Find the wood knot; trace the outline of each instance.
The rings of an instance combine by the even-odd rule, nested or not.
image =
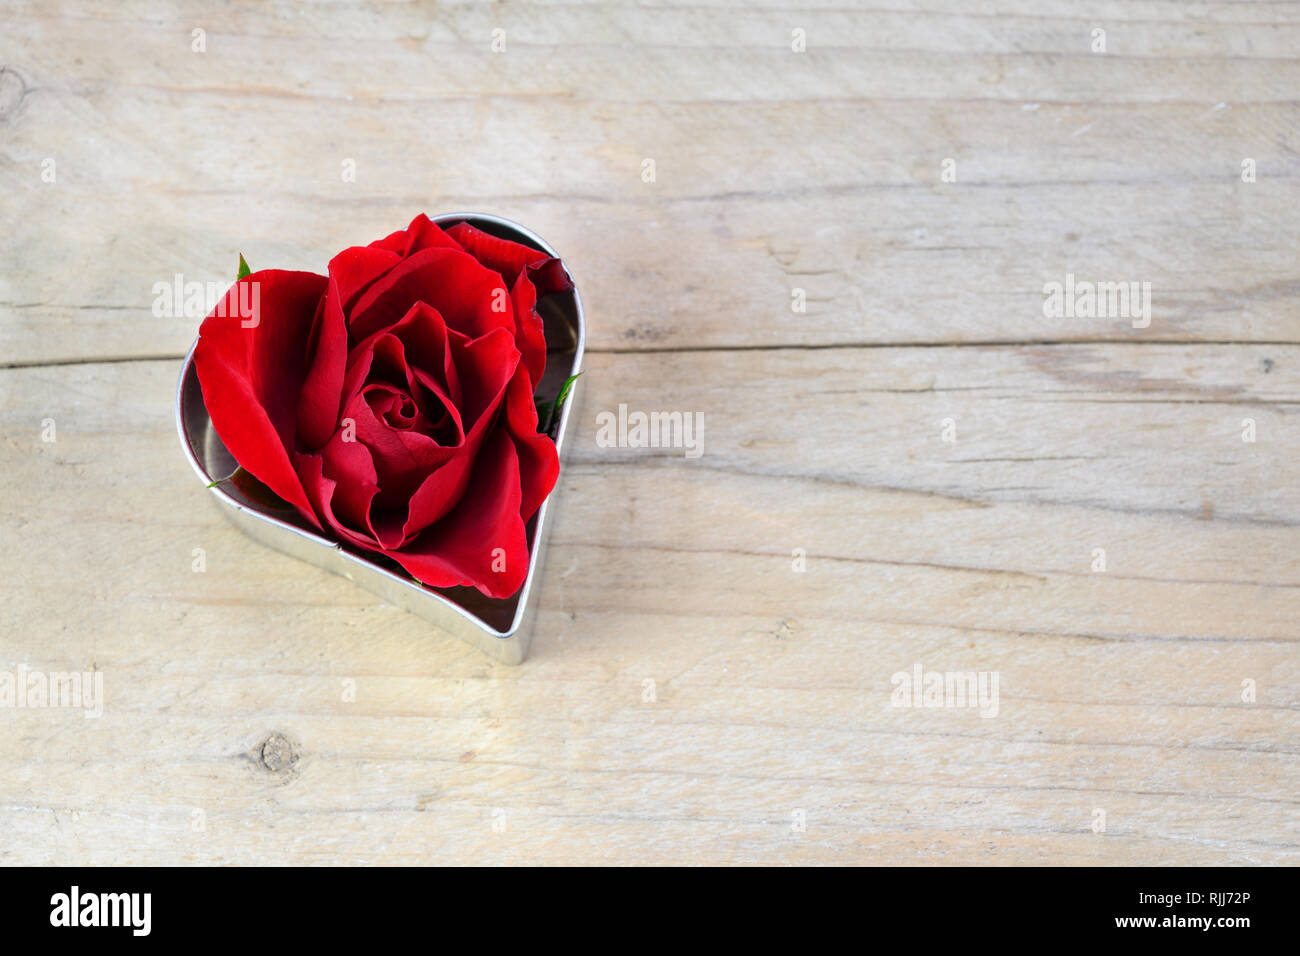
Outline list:
[[[263,766],[269,771],[277,773],[290,769],[298,762],[299,755],[289,739],[278,732],[272,734],[265,740],[260,749],[260,758]]]
[[[6,120],[19,109],[28,91],[26,83],[18,73],[8,67],[0,67],[0,123]]]

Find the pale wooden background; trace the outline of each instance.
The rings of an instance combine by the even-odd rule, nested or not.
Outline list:
[[[1300,3],[876,0],[810,9],[786,3],[392,3],[4,2],[0,3],[0,435],[0,670],[102,670],[107,703],[99,721],[68,710],[0,710],[0,863],[1296,863],[1299,843],[1300,245]],[[172,425],[172,387],[198,321],[151,315],[152,284],[172,278],[229,281],[241,250],[255,267],[323,269],[331,253],[402,227],[414,214],[468,209],[502,214],[531,226],[563,252],[590,312],[587,388],[556,516],[532,657],[519,669],[497,664],[336,577],[261,548],[226,525],[184,462]],[[595,446],[594,416],[618,405],[705,413],[704,457]],[[891,674],[913,666],[1001,673],[1000,714],[891,708]],[[1115,319],[1044,319],[1041,286],[1065,276],[1153,283],[1151,328]],[[806,289],[807,314],[791,312],[792,288]],[[1107,53],[1091,52],[1093,28],[1106,30]],[[941,182],[943,159],[956,159],[957,183]]]

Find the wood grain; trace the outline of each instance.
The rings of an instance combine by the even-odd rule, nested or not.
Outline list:
[[[981,2],[803,8],[783,3],[626,6],[611,3],[230,5],[82,2],[0,4],[0,475],[0,672],[101,672],[104,716],[88,720],[76,709],[0,707],[0,863],[494,863],[1291,864],[1300,856],[1300,459],[1300,249],[1297,244],[1300,4]],[[531,657],[517,669],[498,664],[336,577],[260,547],[225,523],[183,460],[170,416],[175,378],[199,318],[152,314],[156,281],[228,281],[240,251],[257,267],[322,269],[332,252],[400,228],[414,213],[477,209],[524,221],[560,249],[583,288],[592,350],[559,498]],[[1070,273],[1083,280],[1151,282],[1151,327],[1122,318],[1048,318],[1042,288]],[[702,413],[704,454],[598,445],[597,414],[619,408]],[[999,709],[892,707],[893,676],[915,667],[999,674]]]
[[[250,3],[216,24],[200,4],[149,5],[89,4],[60,18],[33,9],[0,37],[6,96],[0,105],[11,228],[0,239],[7,267],[0,291],[0,346],[10,363],[184,353],[200,317],[159,320],[150,313],[153,284],[178,272],[196,281],[228,280],[241,250],[256,267],[321,268],[337,249],[385,234],[417,210],[485,209],[529,223],[565,254],[584,285],[596,348],[1110,339],[1135,336],[1127,321],[1044,318],[1041,287],[1071,271],[1081,278],[1148,281],[1153,285],[1150,339],[1298,342],[1295,221],[1300,218],[1297,147],[1300,22],[1294,4],[1212,5],[1212,16],[1194,18],[1167,4],[1130,5],[1110,20],[1106,55],[1090,53],[1092,21],[1064,2],[997,16],[987,7],[919,12],[540,5],[506,9],[395,4],[314,7],[307,18]],[[77,269],[66,259],[72,241],[102,267]],[[191,31],[207,24],[206,53],[191,51]],[[804,289],[809,311],[791,314],[794,288]],[[791,51],[792,29],[807,31],[807,52]],[[506,30],[506,52],[491,53],[492,29]],[[41,181],[43,160],[56,160],[56,184]],[[1241,182],[1242,160],[1256,162],[1256,182]],[[642,160],[655,159],[655,182],[642,181]],[[942,181],[943,160],[954,159],[956,182]],[[342,180],[343,161],[355,162],[355,182]]]

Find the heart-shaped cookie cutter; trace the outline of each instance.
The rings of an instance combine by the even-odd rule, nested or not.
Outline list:
[[[237,464],[216,434],[203,400],[191,348],[182,367],[176,393],[176,422],[182,445],[191,465],[228,519],[248,535],[266,545],[339,574],[389,602],[419,616],[508,664],[518,664],[525,658],[532,635],[549,516],[559,489],[558,483],[526,527],[530,553],[528,574],[520,591],[508,599],[490,599],[471,588],[432,588],[415,581],[396,564],[378,555],[354,551],[314,530],[288,505],[279,501],[254,479],[241,472],[241,480],[224,480],[236,472]],[[585,320],[576,285],[572,291],[545,296],[537,305],[545,326],[547,349],[546,371],[536,391],[539,398],[553,400],[565,380],[581,371],[585,340]],[[476,213],[458,213],[432,217],[441,227],[464,221],[486,232],[559,256],[543,239],[518,224],[496,216]],[[560,413],[555,442],[560,455],[578,403],[582,380],[577,378]]]

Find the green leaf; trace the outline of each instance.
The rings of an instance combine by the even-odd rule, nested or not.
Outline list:
[[[231,481],[240,475],[243,470],[242,466],[238,466],[230,475],[224,478],[213,481],[205,486],[208,490],[218,485]]]
[[[581,371],[566,379],[561,388],[559,393],[550,408],[547,416],[543,425],[541,412],[545,407],[545,403],[538,403],[539,413],[539,431],[549,433],[558,418],[559,411],[569,394],[576,379],[583,373]]]
[[[239,265],[237,279],[243,279],[251,274],[251,270],[241,252],[239,256]]]
[[[576,380],[583,373],[580,371],[566,379],[554,404],[554,411],[557,412],[566,400]]]

